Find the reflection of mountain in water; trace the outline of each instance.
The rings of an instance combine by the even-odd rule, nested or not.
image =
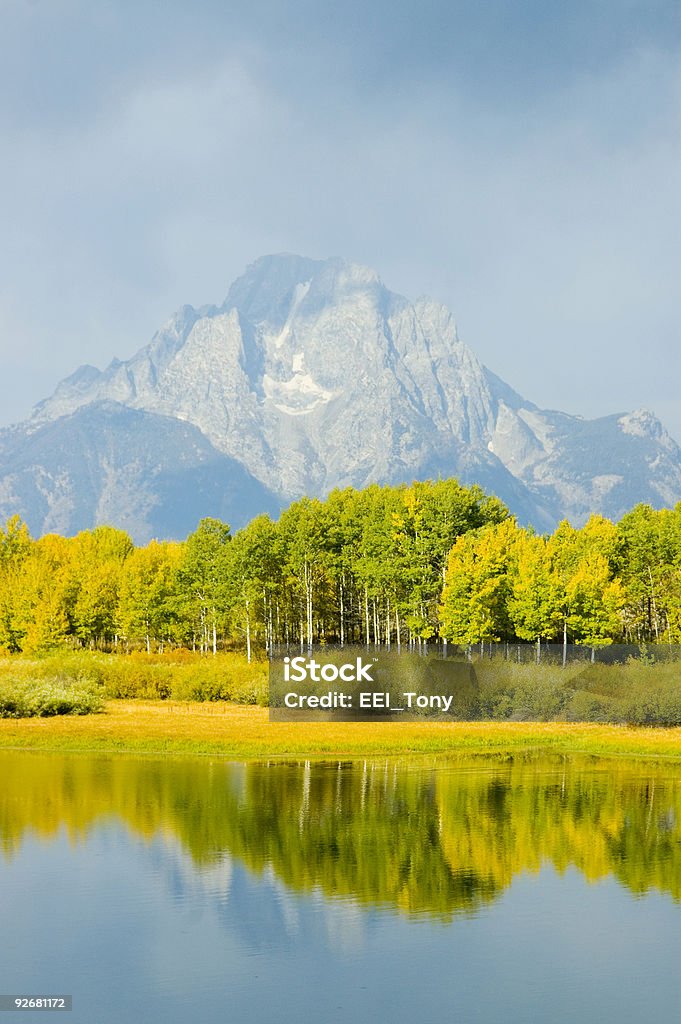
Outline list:
[[[655,888],[681,900],[681,769],[541,756],[500,761],[458,761],[432,768],[391,763],[286,764],[234,766],[193,761],[164,763],[99,757],[29,754],[2,751],[0,755],[0,843],[10,856],[28,830],[48,839],[64,826],[74,839],[83,838],[100,818],[115,816],[147,839],[162,831],[174,834],[207,878],[230,884],[229,860],[261,875],[266,873],[295,892],[321,891],[326,897],[347,897],[364,904],[440,916],[473,910],[503,892],[520,871],[536,871],[546,861],[561,871],[574,864],[590,881],[612,874],[636,894]]]
[[[290,954],[293,949],[304,950],[310,942],[324,944],[331,940],[335,947],[355,949],[363,944],[367,932],[372,930],[371,921],[355,900],[349,900],[343,905],[329,903],[321,893],[319,899],[303,900],[269,868],[256,876],[239,862],[225,854],[211,863],[198,865],[176,837],[158,834],[147,848],[154,874],[160,878],[174,903],[212,914],[224,923],[225,928],[238,942],[241,949],[257,952],[276,949]]]

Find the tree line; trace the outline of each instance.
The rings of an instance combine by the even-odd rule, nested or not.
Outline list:
[[[681,641],[681,505],[661,512],[640,504],[616,523],[595,515],[579,530],[564,521],[550,537],[519,526],[499,499],[451,480],[336,490],[323,500],[305,498],[291,504],[276,521],[262,514],[232,536],[229,525],[208,517],[183,541],[155,541],[137,547],[124,531],[103,525],[69,538],[50,534],[34,540],[16,515],[0,531],[0,649],[33,652],[64,646],[117,650],[187,648],[205,653],[240,647],[250,656],[284,645],[340,644],[419,645],[436,640],[465,644],[499,640],[584,643]]]
[[[641,503],[616,523],[595,514],[579,530],[563,520],[551,536],[541,536],[519,527],[511,517],[487,528],[458,537],[450,552],[440,612],[440,634],[455,642],[467,644],[488,640],[566,642],[595,646],[619,642],[634,644],[681,641],[681,502],[672,510],[657,511]]]

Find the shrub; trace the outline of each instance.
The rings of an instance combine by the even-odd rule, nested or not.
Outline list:
[[[248,663],[245,658],[236,655],[205,658],[188,665],[176,666],[173,671],[172,696],[175,700],[205,701],[228,700],[245,704],[257,704],[266,705],[268,698],[268,671],[266,663]]]
[[[68,714],[81,715],[96,713],[103,709],[103,699],[101,693],[86,682],[70,682],[56,676],[34,680],[4,678],[0,684],[0,718],[43,717]]]

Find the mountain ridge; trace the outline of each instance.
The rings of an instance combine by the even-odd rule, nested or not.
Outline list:
[[[2,497],[12,475],[11,446],[49,425],[101,402],[194,427],[213,451],[230,461],[220,465],[227,491],[239,465],[247,475],[251,494],[285,503],[304,494],[322,496],[334,487],[401,482],[429,476],[458,476],[466,483],[477,482],[506,500],[519,519],[545,531],[565,516],[581,523],[591,511],[617,518],[637,501],[668,504],[681,500],[681,450],[654,415],[644,410],[588,419],[544,409],[527,400],[486,367],[459,338],[454,317],[446,307],[425,296],[413,302],[387,289],[376,270],[338,258],[319,260],[287,254],[260,257],[231,286],[221,306],[182,306],[130,360],[113,360],[104,371],[85,364],[58,384],[53,394],[38,404],[27,421],[0,433],[0,515],[10,507]]]

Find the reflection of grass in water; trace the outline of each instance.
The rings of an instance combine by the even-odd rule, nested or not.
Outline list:
[[[678,786],[679,770],[638,765],[621,759],[610,763],[553,755],[476,759],[463,756],[449,764],[387,761],[254,764],[238,767],[189,759],[169,760],[28,755],[0,751],[0,841],[10,856],[29,830],[48,837],[64,826],[73,838],[84,837],[98,819],[118,818],[148,839],[162,831],[177,837],[197,865],[209,865],[230,854],[257,874],[272,871],[296,893],[319,889],[330,897],[349,896],[367,905],[398,908],[410,914],[429,914],[444,918],[458,912],[470,912],[502,893],[520,871],[536,871],[548,861],[559,871],[575,865],[589,881],[613,875],[636,894],[655,888],[681,899],[681,793]]]
[[[429,754],[466,750],[484,752],[539,748],[600,754],[624,754],[681,759],[681,728],[628,728],[623,726],[568,723],[514,722],[270,723],[267,709],[222,703],[185,704],[180,702],[109,701],[104,715],[88,717],[0,721],[0,747],[24,747],[92,751],[101,750],[152,753],[181,753],[211,754],[242,759],[295,755],[309,757]]]

